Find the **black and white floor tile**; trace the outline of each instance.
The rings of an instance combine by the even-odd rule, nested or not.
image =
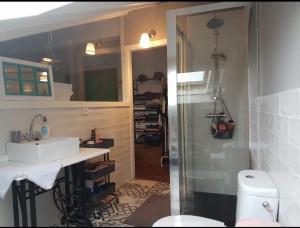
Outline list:
[[[98,227],[130,227],[130,225],[125,224],[124,221],[139,207],[144,203],[146,199],[155,194],[169,194],[170,190],[169,183],[160,182],[147,180],[141,180],[135,179],[123,185],[117,190],[117,194],[119,199],[119,203],[114,202],[106,208],[99,210],[99,216],[95,218],[95,216],[91,215],[93,226]]]

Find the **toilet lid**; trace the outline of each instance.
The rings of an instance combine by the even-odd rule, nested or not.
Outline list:
[[[225,227],[224,223],[219,221],[206,218],[197,216],[187,215],[180,215],[176,216],[168,216],[161,219],[160,219],[153,224],[153,227]]]

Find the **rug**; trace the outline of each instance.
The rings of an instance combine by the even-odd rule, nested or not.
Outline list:
[[[137,227],[152,227],[153,224],[158,220],[171,214],[170,205],[170,198],[169,194],[163,195],[158,194],[150,196],[133,214],[131,214],[123,223],[128,224]]]

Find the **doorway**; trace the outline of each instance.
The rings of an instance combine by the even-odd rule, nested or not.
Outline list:
[[[142,179],[160,181],[169,183],[169,171],[168,148],[168,128],[167,99],[167,46],[160,46],[147,49],[135,50],[131,52],[132,81],[133,107],[133,129],[134,147],[135,179]]]

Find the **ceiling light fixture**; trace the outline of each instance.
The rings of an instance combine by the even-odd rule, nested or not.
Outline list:
[[[152,29],[148,32],[146,32],[142,33],[140,40],[139,46],[142,48],[149,48],[151,45],[151,39],[153,39],[155,37],[156,33],[157,32],[153,29]]]
[[[86,49],[85,53],[89,55],[95,55],[96,54],[95,47],[94,43],[90,42],[88,44],[87,42]]]

